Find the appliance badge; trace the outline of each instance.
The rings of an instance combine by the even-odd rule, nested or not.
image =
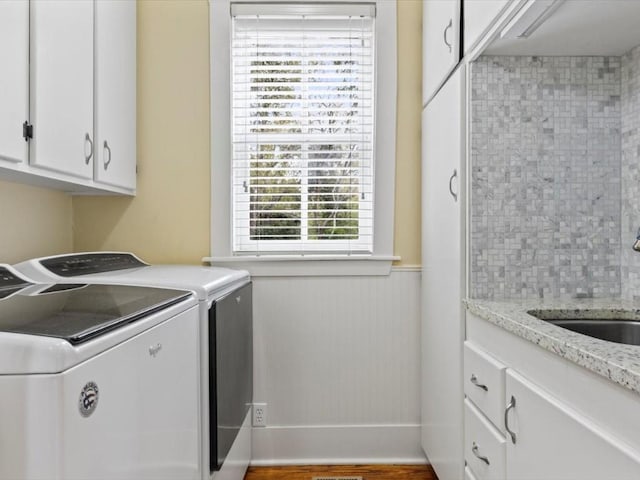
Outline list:
[[[97,406],[99,397],[99,390],[97,384],[91,381],[86,383],[81,392],[79,397],[78,406],[80,413],[83,417],[89,417],[93,413]]]

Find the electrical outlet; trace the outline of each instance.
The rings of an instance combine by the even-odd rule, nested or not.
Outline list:
[[[253,403],[253,416],[252,423],[253,427],[266,427],[267,415],[267,403]]]

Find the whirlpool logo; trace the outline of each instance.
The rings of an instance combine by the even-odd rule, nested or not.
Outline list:
[[[86,383],[81,392],[79,397],[78,406],[80,413],[83,417],[89,417],[95,410],[97,406],[99,397],[99,390],[97,384],[93,382]]]

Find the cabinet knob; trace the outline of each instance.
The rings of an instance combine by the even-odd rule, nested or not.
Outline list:
[[[486,385],[482,384],[479,383],[477,378],[475,374],[472,374],[470,378],[470,382],[477,387],[485,391],[486,392],[488,392],[488,388]]]
[[[454,199],[454,202],[457,202],[458,195],[453,189],[453,180],[458,177],[457,176],[457,169],[454,169],[453,173],[450,178],[449,181],[449,189],[450,193]]]
[[[452,28],[453,24],[453,19],[450,19],[449,23],[445,28],[443,34],[443,38],[444,42],[448,48],[450,54],[452,51],[452,45],[447,39],[447,32]]]
[[[104,164],[104,168],[106,171],[108,167],[111,162],[111,150],[106,140],[105,140],[103,144],[103,148],[105,152],[104,157],[103,166]],[[107,153],[108,155],[108,160],[107,157]]]
[[[516,400],[514,396],[511,396],[510,402],[508,404],[505,410],[504,417],[504,419],[505,429],[510,436],[511,440],[513,444],[516,444],[516,434],[509,428],[508,419],[508,415],[510,410],[516,407]]]
[[[94,150],[93,146],[93,142],[88,132],[85,135],[85,163],[88,165],[93,155],[93,150]],[[88,143],[89,148],[89,152],[87,155],[86,151],[86,147]]]
[[[475,443],[477,442],[473,442],[472,447],[472,452],[476,457],[487,465],[490,465],[490,461],[489,461],[488,457],[480,455],[479,450],[479,446]]]

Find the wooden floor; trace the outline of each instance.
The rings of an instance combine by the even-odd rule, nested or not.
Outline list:
[[[429,465],[342,465],[338,466],[298,466],[276,467],[249,467],[244,480],[310,480],[314,477],[332,476],[336,477],[361,476],[363,480],[438,480],[435,474]]]

